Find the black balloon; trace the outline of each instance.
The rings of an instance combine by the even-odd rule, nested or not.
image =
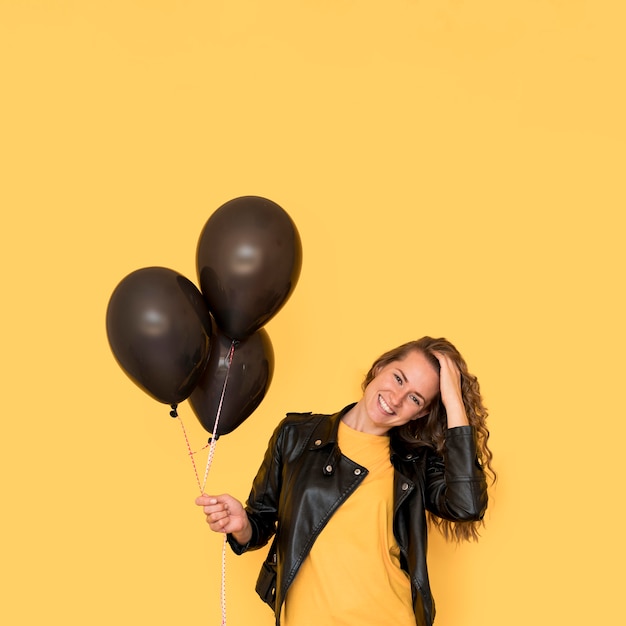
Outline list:
[[[169,404],[179,403],[188,397],[200,378],[208,359],[212,326],[211,316],[201,293],[193,283],[173,270],[161,267],[150,267],[137,270],[123,279],[113,292],[107,308],[106,325],[108,339],[115,358],[126,373],[140,388],[159,401]]]
[[[267,199],[255,196],[246,196],[231,200],[223,205],[212,214],[205,225],[198,242],[196,259],[200,288],[220,330],[231,338],[240,339],[247,337],[263,326],[282,307],[295,287],[300,274],[302,259],[302,251],[299,233],[289,215],[277,204]]]
[[[189,398],[190,405],[204,428],[215,437],[232,432],[250,416],[262,401],[270,385],[274,369],[274,354],[269,336],[265,330],[261,329],[245,339],[235,343],[232,360],[228,359],[233,341],[218,330],[214,329],[211,344],[210,354],[206,368],[199,381]],[[224,394],[216,433],[215,426],[223,390]]]

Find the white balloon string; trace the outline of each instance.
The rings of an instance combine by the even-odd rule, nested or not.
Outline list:
[[[227,369],[213,429],[213,436],[211,440],[205,473],[203,483],[200,488],[202,494],[204,493],[210,469],[212,464],[218,437],[217,438],[219,420],[221,413],[234,353],[235,345],[235,341],[232,341],[227,360]],[[222,616],[221,626],[226,626],[226,567],[227,537],[225,533],[222,548],[221,582],[220,593],[220,600]]]
[[[213,460],[218,437],[218,426],[233,359],[236,342],[233,339],[227,358],[227,368],[217,412],[210,444],[205,445],[202,450],[209,446],[209,452],[203,480],[201,483],[194,457],[196,453],[192,450],[187,433],[181,418],[177,414],[175,405],[172,405],[172,411],[171,415],[177,418],[181,426],[185,441],[189,457],[191,461],[196,480],[201,494],[205,492],[206,485],[209,473]],[[227,537],[225,533],[222,550],[221,579],[220,601],[222,616],[221,626],[226,626],[226,565]]]
[[[230,372],[235,348],[235,341],[232,341],[230,349],[227,358],[227,367],[219,404],[213,429],[213,436],[211,440],[203,484],[200,491],[204,492],[210,468],[212,464],[218,437],[218,426]]]
[[[221,626],[226,626],[226,563],[227,541],[227,537],[224,533],[224,537],[222,549],[222,571],[221,594],[221,599],[222,619]]]
[[[203,484],[200,481],[194,457],[195,452],[192,451],[185,427],[179,415],[177,418],[181,426],[188,452],[193,468],[197,483],[201,494],[204,493],[213,456],[215,447],[216,438],[212,438],[210,446],[207,443],[201,450],[210,447],[209,454],[205,471]],[[221,622],[221,626],[226,626],[226,565],[227,537],[225,533],[224,536],[222,550],[221,577],[220,601],[222,618]],[[215,431],[217,428],[217,418],[216,420]],[[232,361],[232,356],[229,365],[229,369]],[[227,385],[225,380],[224,388]]]

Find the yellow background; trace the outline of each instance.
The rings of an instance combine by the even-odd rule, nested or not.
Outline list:
[[[333,411],[357,398],[360,379],[373,359],[390,346],[425,334],[446,336],[456,343],[483,384],[498,474],[481,543],[457,548],[432,535],[429,557],[440,626],[479,626],[623,623],[624,367],[624,185],[626,134],[624,11],[621,0],[264,0],[132,0],[70,1],[0,0],[0,175],[2,299],[1,545],[0,620],[4,624],[219,624],[221,539],[210,533],[193,502],[198,490],[178,422],[128,380],[111,356],[104,325],[106,306],[116,284],[132,270],[152,265],[171,267],[195,281],[195,247],[203,225],[217,206],[238,195],[259,194],[282,204],[299,227],[305,255],[300,282],[286,306],[267,326],[277,356],[274,382],[261,407],[239,429],[219,441],[208,487],[244,498],[275,423],[289,410]],[[237,557],[227,554],[227,622],[232,626],[272,624],[271,613],[253,594],[261,553]],[[186,402],[179,411],[196,449],[206,438]]]

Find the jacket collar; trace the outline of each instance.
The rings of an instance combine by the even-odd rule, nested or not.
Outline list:
[[[339,424],[343,416],[356,405],[356,402],[350,404],[335,414],[328,416],[322,416],[323,419],[319,419],[312,433],[309,443],[309,449],[322,449],[330,444],[337,445]]]
[[[309,450],[321,449],[332,444],[333,446],[337,446],[339,424],[344,415],[350,411],[357,403],[353,402],[345,407],[337,413],[327,416],[321,416],[314,428],[308,446]],[[415,460],[416,456],[415,452],[400,448],[394,448],[394,438],[391,437],[390,443],[391,459],[398,457],[405,461],[410,461]]]

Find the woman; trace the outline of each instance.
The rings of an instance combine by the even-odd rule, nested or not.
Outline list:
[[[275,611],[277,624],[285,626],[358,626],[431,626],[435,614],[426,565],[427,516],[449,538],[460,540],[475,539],[487,505],[486,471],[495,479],[491,464],[486,416],[476,377],[468,373],[466,362],[448,340],[425,337],[385,353],[373,365],[365,379],[362,398],[334,415],[288,414],[275,431],[245,507],[229,494],[198,497],[211,530],[228,534],[228,542],[237,554],[264,546],[275,533],[275,537],[257,583],[257,592]]]

